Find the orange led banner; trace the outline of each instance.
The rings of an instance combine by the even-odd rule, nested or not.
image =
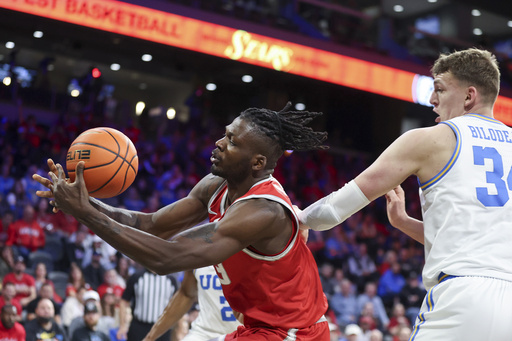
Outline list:
[[[170,13],[113,0],[0,0],[0,7],[66,22],[120,34],[247,63],[362,90],[406,101],[419,103],[428,105],[428,93],[430,86],[416,88],[418,84],[426,84],[418,81],[418,75],[413,73],[353,58],[318,49],[190,18]],[[495,108],[496,117],[508,125],[512,125],[512,99],[500,97]]]

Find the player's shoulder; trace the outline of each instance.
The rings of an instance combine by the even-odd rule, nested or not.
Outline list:
[[[204,177],[196,184],[191,192],[191,195],[200,198],[204,201],[207,202],[219,189],[223,187],[226,182],[224,178],[219,177],[212,174],[209,174]]]

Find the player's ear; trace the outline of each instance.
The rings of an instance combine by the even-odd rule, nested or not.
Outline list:
[[[465,108],[472,108],[474,105],[478,92],[478,90],[473,86],[469,86],[466,91],[466,96],[464,104]]]
[[[254,170],[261,170],[265,169],[267,162],[267,157],[261,154],[257,154],[253,157],[252,168]]]

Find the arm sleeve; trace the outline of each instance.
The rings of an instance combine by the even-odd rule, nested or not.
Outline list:
[[[299,219],[301,223],[310,227],[311,229],[319,231],[328,230],[341,223],[349,217],[370,203],[370,202],[357,185],[353,179],[342,188],[317,201],[299,213]]]

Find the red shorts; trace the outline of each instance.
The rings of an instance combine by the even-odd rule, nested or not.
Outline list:
[[[248,328],[244,326],[239,326],[237,330],[225,336],[224,341],[232,341],[230,340],[245,341],[255,340],[275,341],[291,340],[302,341],[330,341],[330,333],[327,320],[322,322],[319,322],[307,328],[301,329],[292,329],[288,330],[259,327]]]

